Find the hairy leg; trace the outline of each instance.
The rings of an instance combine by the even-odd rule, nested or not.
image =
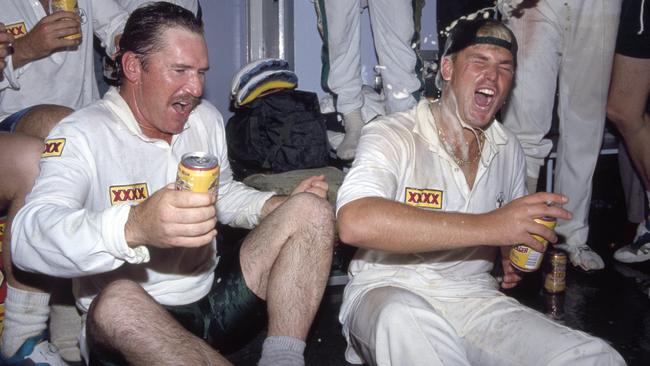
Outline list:
[[[650,116],[646,110],[650,88],[650,59],[639,59],[616,54],[614,61],[607,108],[607,115],[610,120],[615,123],[619,131],[622,135],[630,156],[644,184],[646,190],[650,190]]]
[[[129,365],[231,365],[228,361],[206,343],[189,332],[182,326],[159,304],[135,282],[124,280],[118,280],[106,287],[93,301],[89,309],[86,325],[88,344],[93,354],[106,352],[117,354],[124,358]]]
[[[45,139],[53,127],[61,120],[73,112],[73,110],[67,107],[56,105],[38,105],[33,108],[22,117],[18,122],[15,129],[15,132],[37,137],[41,139]]]
[[[5,237],[3,241],[2,256],[5,273],[9,286],[23,290],[42,291],[34,287],[38,282],[33,275],[20,272],[20,279],[16,279],[12,265],[10,251],[11,222],[18,211],[24,204],[25,198],[29,192],[38,173],[38,166],[43,147],[43,142],[36,138],[19,134],[1,133],[0,138],[0,180],[0,212],[7,210],[7,221]]]
[[[240,256],[242,271],[247,285],[258,296],[266,300],[269,314],[269,336],[290,336],[304,341],[321,300],[330,269],[334,234],[334,219],[332,209],[328,202],[308,193],[301,193],[291,197],[265,218],[258,227],[249,234],[242,245]]]

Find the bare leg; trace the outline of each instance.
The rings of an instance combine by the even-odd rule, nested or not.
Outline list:
[[[650,90],[650,59],[639,59],[616,54],[615,56],[607,108],[607,115],[610,120],[615,123],[623,137],[630,156],[644,184],[646,191],[650,190],[650,116],[646,111],[646,106]]]
[[[16,280],[12,266],[10,252],[10,228],[13,218],[24,203],[25,198],[31,189],[38,172],[38,166],[43,147],[43,142],[36,138],[18,134],[1,133],[0,139],[0,172],[0,212],[6,211],[8,220],[6,228],[6,234],[2,249],[3,265],[8,283],[11,287],[33,291],[42,291],[31,284],[33,275],[25,274],[21,276],[25,284]]]
[[[330,269],[334,234],[334,219],[332,209],[328,202],[308,193],[302,193],[291,197],[264,219],[260,225],[247,236],[241,249],[240,258],[243,273],[247,286],[260,298],[266,299],[269,316],[268,336],[288,336],[305,340],[312,322],[321,300]]]
[[[333,212],[328,202],[308,193],[293,196],[271,213],[245,240],[240,253],[243,274],[249,288],[260,297],[267,300],[270,321],[269,326],[269,335],[290,336],[304,340],[320,302],[331,263],[333,235]],[[120,280],[108,285],[93,302],[88,312],[87,331],[89,345],[95,350],[116,351],[131,365],[225,365],[229,363],[207,344],[187,331],[135,282]]]
[[[67,107],[56,105],[38,105],[33,108],[20,119],[16,126],[15,132],[37,137],[41,139],[45,139],[53,127],[61,120],[74,111]]]
[[[94,350],[107,351],[119,350],[119,354],[131,365],[231,365],[228,361],[206,343],[183,328],[170,314],[136,283],[125,280],[118,280],[106,287],[94,300],[89,309],[86,326],[89,346]]]
[[[19,122],[18,127],[22,126],[26,116],[36,117],[40,112],[51,111],[52,115],[44,120],[44,125],[32,121],[28,125],[39,126],[38,132],[43,136],[33,137],[20,133],[9,134],[5,133],[0,134],[0,204],[0,214],[7,213],[7,226],[5,239],[2,245],[2,260],[7,283],[10,287],[6,302],[5,327],[2,348],[4,356],[11,356],[28,338],[39,335],[47,326],[47,321],[50,309],[47,305],[50,291],[70,291],[70,281],[24,272],[13,267],[11,259],[11,222],[24,203],[26,195],[30,192],[38,172],[38,166],[43,147],[43,137],[48,134],[43,128],[51,122],[48,118],[56,117],[61,118],[71,112],[70,108],[60,107],[44,107],[30,112]],[[80,330],[80,318],[75,311],[74,302],[58,307],[65,311],[58,314],[70,314],[61,321],[52,322],[53,341],[60,345],[66,344],[66,355],[71,360],[79,360],[76,337]]]

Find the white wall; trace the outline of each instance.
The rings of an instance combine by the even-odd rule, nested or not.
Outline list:
[[[228,111],[229,99],[229,90],[232,77],[246,61],[245,1],[239,0],[200,0],[205,28],[206,41],[208,45],[210,68],[206,76],[206,81],[204,97],[216,105],[226,119],[232,114]]]

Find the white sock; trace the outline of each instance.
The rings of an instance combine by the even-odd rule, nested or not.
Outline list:
[[[47,327],[47,322],[50,311],[49,305],[50,295],[47,293],[20,290],[7,285],[7,296],[5,300],[5,310],[4,327],[2,335],[2,354],[6,357],[11,357],[28,338],[41,334]]]
[[[306,346],[305,342],[297,338],[286,336],[268,336],[263,343],[262,355],[257,366],[303,366],[305,365],[303,352]]]
[[[50,322],[50,336],[51,342],[58,347],[59,353],[64,360],[77,362],[81,360],[78,338],[81,330],[81,317],[74,305],[68,305],[54,304],[51,307]]]
[[[360,108],[344,115],[344,119],[345,135],[343,140],[337,149],[337,156],[344,160],[349,160],[354,158],[356,150],[356,148],[360,138],[363,125],[364,125]]]

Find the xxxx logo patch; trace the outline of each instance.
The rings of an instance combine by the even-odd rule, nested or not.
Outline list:
[[[45,141],[45,146],[44,150],[42,154],[42,158],[52,157],[57,156],[61,156],[66,142],[66,138],[61,138],[57,139],[49,139]]]
[[[148,196],[148,189],[146,183],[139,183],[130,185],[114,186],[109,187],[110,201],[112,206],[122,203],[131,201],[132,202],[137,202],[145,200]]]
[[[10,25],[5,25],[6,31],[8,33],[13,35],[16,39],[24,36],[28,33],[27,32],[26,26],[24,22],[16,22],[18,23],[8,24]]]
[[[436,209],[441,209],[443,200],[443,192],[439,190],[420,189],[412,188],[406,188],[405,203],[412,206]]]

